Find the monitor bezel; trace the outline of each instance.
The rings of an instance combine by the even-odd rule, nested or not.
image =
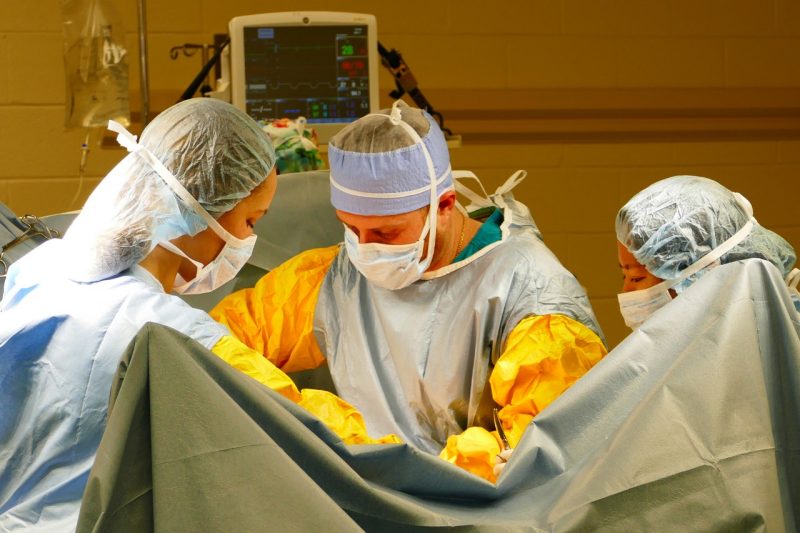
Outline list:
[[[369,14],[319,11],[299,11],[256,14],[236,17],[229,21],[231,84],[231,103],[246,113],[244,67],[244,29],[250,27],[281,26],[308,26],[367,25],[369,84],[369,106],[371,114],[379,109],[377,25],[375,16]],[[350,122],[339,122],[335,123],[316,123],[310,126],[316,130],[320,144],[326,144],[330,138]]]

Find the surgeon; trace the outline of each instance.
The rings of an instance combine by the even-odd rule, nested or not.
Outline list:
[[[510,456],[507,451],[498,459],[504,445],[492,422],[492,410],[499,407],[499,423],[512,449],[534,417],[606,354],[602,334],[583,288],[543,243],[527,208],[507,193],[514,181],[484,202],[489,212],[481,222],[466,215],[457,203],[446,140],[429,114],[398,101],[390,108],[361,118],[341,130],[329,143],[331,200],[345,232],[343,244],[299,254],[262,278],[255,287],[229,295],[211,313],[236,336],[287,372],[315,368],[327,363],[338,394],[362,414],[371,435],[395,434],[407,444],[445,459],[493,482],[497,478],[492,466]]]
[[[267,211],[276,189],[275,156],[270,140],[253,120],[230,105],[213,99],[191,99],[161,113],[144,131],[140,143],[118,124],[110,125],[130,152],[99,184],[63,238],[46,242],[10,266],[0,309],[0,530],[74,531],[82,494],[105,424],[112,379],[125,348],[146,322],[165,324],[192,338],[244,372],[315,413],[332,402],[340,414],[339,426],[355,426],[356,439],[345,442],[364,442],[363,421],[346,405],[325,391],[298,391],[285,374],[231,336],[226,328],[173,294],[195,294],[210,291],[231,279],[249,258],[255,241],[253,225]]]
[[[744,259],[759,258],[772,263],[786,280],[794,304],[800,311],[800,295],[797,290],[800,271],[791,269],[796,260],[795,251],[789,243],[777,234],[764,228],[755,220],[750,202],[738,193],[732,192],[713,180],[695,176],[675,176],[654,183],[637,194],[622,207],[616,218],[616,231],[619,263],[623,274],[623,293],[619,295],[620,311],[627,325],[635,330],[655,312],[668,303],[716,266]]]

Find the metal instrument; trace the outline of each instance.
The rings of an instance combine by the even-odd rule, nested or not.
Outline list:
[[[511,449],[509,442],[505,433],[501,422],[498,414],[498,410],[495,406],[493,409],[493,419],[496,430],[503,444],[503,449],[507,450]]]
[[[0,278],[6,276],[8,268],[8,264],[5,260],[4,256],[7,251],[24,241],[30,238],[37,237],[43,237],[47,239],[60,237],[60,232],[50,228],[36,216],[30,215],[24,215],[18,219],[19,223],[25,228],[22,233],[10,241],[4,244],[0,249]]]

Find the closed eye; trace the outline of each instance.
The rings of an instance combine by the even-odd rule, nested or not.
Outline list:
[[[629,279],[629,281],[633,283],[639,283],[645,280],[647,278],[643,277],[633,277]],[[624,281],[628,280],[628,279],[624,274],[621,279]]]

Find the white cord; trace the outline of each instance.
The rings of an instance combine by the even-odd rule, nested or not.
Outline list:
[[[82,191],[85,175],[85,170],[88,158],[90,135],[91,131],[88,127],[86,130],[86,135],[84,141],[81,146],[81,155],[79,167],[79,186],[69,205],[69,208],[74,208],[79,198]]]

